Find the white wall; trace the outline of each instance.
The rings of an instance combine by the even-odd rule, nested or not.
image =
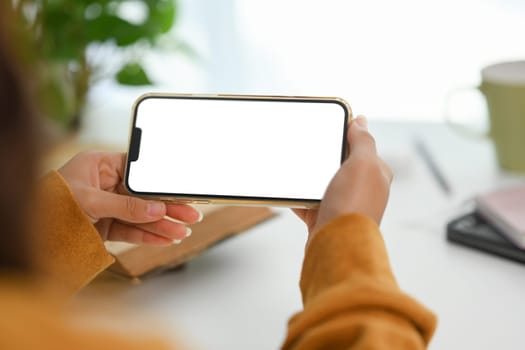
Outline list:
[[[189,43],[200,57],[197,61],[179,54],[153,53],[146,57],[147,65],[158,85],[154,87],[124,88],[108,82],[95,89],[85,125],[89,133],[104,142],[106,129],[126,129],[130,107],[135,97],[144,91],[253,93],[264,94],[317,95],[339,96],[348,100],[356,113],[362,113],[373,119],[443,120],[444,99],[448,92],[458,87],[473,86],[479,83],[479,71],[485,65],[503,60],[525,59],[525,0],[444,0],[436,1],[414,0],[370,0],[366,1],[344,0],[310,1],[306,0],[180,0],[179,20],[173,34]],[[483,105],[478,98],[463,99],[455,112],[473,118],[483,114]],[[126,141],[127,132],[116,137],[113,132],[107,137]],[[109,109],[114,127],[106,128]]]
[[[348,99],[358,113],[365,113],[371,117],[437,120],[442,118],[443,100],[448,91],[458,86],[473,85],[479,83],[479,71],[484,65],[503,60],[525,58],[525,2],[518,0],[443,0],[439,1],[405,0],[379,0],[365,1],[331,0],[320,1],[298,0],[213,0],[183,0],[182,4],[188,16],[185,20],[192,22],[206,34],[208,42],[206,56],[207,90],[225,92],[301,94],[312,95],[337,95]]]

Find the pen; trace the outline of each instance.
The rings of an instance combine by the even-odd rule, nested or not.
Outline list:
[[[414,140],[414,145],[417,153],[422,159],[428,168],[434,179],[435,179],[439,186],[446,195],[452,195],[452,189],[449,183],[438,166],[434,158],[428,149],[426,145],[420,138],[416,137]]]

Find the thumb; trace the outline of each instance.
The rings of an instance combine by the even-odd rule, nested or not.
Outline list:
[[[375,141],[373,137],[368,131],[368,124],[366,118],[363,116],[359,116],[353,120],[350,125],[347,136],[349,145],[350,155],[355,153],[376,154],[376,146]]]
[[[163,202],[153,201],[149,201],[134,197],[96,190],[91,193],[88,207],[84,209],[88,215],[96,221],[103,218],[114,218],[133,223],[140,223],[153,222],[161,219],[166,213],[166,207]]]

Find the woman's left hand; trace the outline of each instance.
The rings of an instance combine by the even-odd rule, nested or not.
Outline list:
[[[80,207],[96,227],[103,240],[120,241],[141,244],[166,245],[179,242],[192,232],[185,224],[195,223],[202,220],[202,214],[192,206],[183,204],[169,204],[159,201],[145,200],[128,195],[122,183],[125,164],[125,154],[109,152],[83,152],[74,157],[62,167],[58,171],[69,185]]]

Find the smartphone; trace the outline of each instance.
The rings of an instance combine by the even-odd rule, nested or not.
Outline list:
[[[318,206],[329,183],[345,158],[347,125],[352,115],[351,109],[347,102],[339,98],[314,97],[229,95],[146,94],[138,98],[133,107],[131,128],[124,183],[130,193],[138,196],[185,203],[201,203],[277,206],[310,208]]]

